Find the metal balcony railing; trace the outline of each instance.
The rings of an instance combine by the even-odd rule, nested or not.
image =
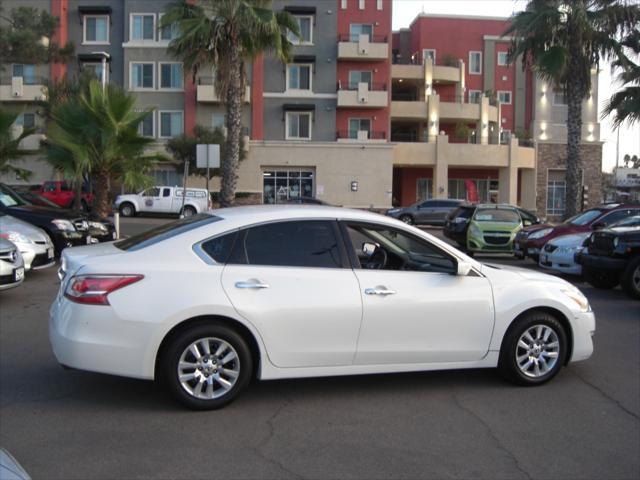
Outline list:
[[[358,130],[341,130],[336,132],[336,139],[351,139],[358,140]],[[369,131],[368,134],[368,140],[384,140],[386,137],[386,132],[382,131]]]
[[[360,34],[342,34],[338,35],[338,42],[358,42]],[[388,37],[383,35],[369,35],[369,39],[370,43],[388,43]]]
[[[358,83],[368,83],[369,87],[369,91],[387,91],[387,83],[373,83],[367,82],[347,83],[343,84],[342,82],[337,82],[337,90],[345,90],[354,91],[358,90]]]

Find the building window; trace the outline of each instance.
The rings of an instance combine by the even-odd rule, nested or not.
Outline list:
[[[156,112],[152,111],[145,117],[138,127],[138,131],[139,135],[146,137],[155,137],[154,118],[155,113]]]
[[[16,122],[17,125],[21,125],[24,129],[28,129],[35,128],[35,113],[24,113],[20,115],[19,115]]]
[[[300,37],[298,37],[291,32],[289,32],[288,38],[290,42],[296,45],[309,45],[313,44],[313,16],[294,16],[295,19],[298,24],[299,29],[300,33]]]
[[[263,203],[268,204],[272,204],[283,203],[290,199],[303,197],[310,198],[314,198],[314,172],[307,170],[285,170],[281,171],[263,171]]]
[[[103,65],[100,61],[99,63],[82,63],[82,69],[91,73],[92,76],[101,81],[102,81],[103,69]],[[106,78],[105,80],[108,81],[108,68],[105,72]]]
[[[371,138],[371,119],[367,118],[350,118],[349,121],[349,139],[358,139],[359,132],[363,131],[367,132],[367,139]]]
[[[130,89],[151,89],[155,88],[154,75],[154,63],[131,63],[130,76]]]
[[[286,116],[286,140],[311,140],[311,112],[288,112]]]
[[[565,174],[565,170],[548,170],[547,197],[547,215],[563,216],[565,211],[566,185]]]
[[[511,104],[512,100],[511,99],[511,91],[497,91],[497,93],[498,101],[503,104]]]
[[[509,65],[508,60],[508,52],[498,52],[497,55],[497,64],[500,66],[507,66]]]
[[[466,200],[475,202],[492,203],[497,203],[499,186],[498,180],[486,179],[449,179],[448,184],[448,198]],[[477,198],[470,198],[474,196],[467,186],[475,189]]]
[[[226,127],[226,117],[224,113],[213,113],[212,118],[212,126],[214,129],[219,128],[224,130]]]
[[[372,83],[372,71],[349,71],[349,89],[354,90],[358,89],[358,83],[367,83],[369,90],[371,89]]]
[[[92,16],[86,15],[83,18],[83,43],[88,44],[105,44],[109,43],[109,21],[110,19],[108,15],[96,15]]]
[[[468,99],[469,103],[472,103],[477,104],[481,103],[481,97],[483,92],[480,90],[469,90]]]
[[[160,63],[160,89],[183,89],[183,67],[182,63]]]
[[[341,8],[343,9],[347,9],[347,0],[341,0]]]
[[[423,178],[421,179],[417,179],[416,188],[416,197],[417,195],[416,201],[420,201],[427,200],[432,198],[432,178]]]
[[[366,35],[369,37],[369,41],[372,41],[373,30],[373,26],[370,24],[350,24],[350,42],[358,42],[360,35]]]
[[[135,41],[155,41],[155,14],[131,14],[130,33],[130,40]]]
[[[182,135],[183,131],[183,111],[160,111],[160,138],[167,138]]]
[[[566,92],[562,89],[554,89],[553,94],[553,105],[556,106],[563,106],[567,105],[567,103]]]
[[[179,25],[175,22],[171,24],[160,29],[160,40],[168,42],[175,39],[179,37],[180,34]],[[163,14],[161,13],[159,16],[159,22],[162,18]]]
[[[423,49],[423,62],[425,62],[427,58],[431,58],[434,65],[436,64],[436,50],[434,49]]]
[[[377,10],[383,10],[383,0],[377,0]]]
[[[511,131],[507,129],[502,129],[500,133],[500,143],[503,144],[508,144],[511,140]]]
[[[478,51],[469,51],[469,73],[472,74],[478,74],[478,75],[482,73],[482,52]]]
[[[23,77],[23,85],[36,85],[35,65],[23,64],[13,64],[12,69],[12,77]]]
[[[358,7],[360,10],[364,10],[365,8],[365,0],[358,0]]]
[[[290,64],[287,68],[287,90],[311,90],[311,74],[312,66],[305,64]]]

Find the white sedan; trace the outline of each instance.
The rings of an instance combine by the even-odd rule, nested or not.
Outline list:
[[[234,399],[252,378],[269,379],[432,370],[496,367],[510,380],[523,385],[539,385],[553,378],[564,364],[590,357],[596,320],[587,300],[578,289],[560,278],[527,270],[484,265],[421,230],[378,214],[331,207],[286,205],[230,208],[194,216],[115,243],[65,249],[62,258],[60,291],[50,310],[50,340],[57,360],[67,367],[130,377],[161,380],[177,399],[193,409],[219,408]]]
[[[591,232],[584,232],[567,235],[559,236],[548,241],[541,250],[539,256],[539,266],[543,268],[570,275],[575,275],[580,276],[582,273],[582,266],[576,263],[574,257],[577,252],[581,250],[584,242],[591,234]]]

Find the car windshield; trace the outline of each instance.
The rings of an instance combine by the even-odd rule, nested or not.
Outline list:
[[[476,212],[474,220],[478,222],[493,222],[516,223],[520,223],[520,215],[514,210],[508,209],[486,208],[479,208]]]
[[[40,195],[29,192],[30,193],[24,193],[22,198],[28,201],[33,204],[53,208],[60,209],[61,207],[48,199]]]
[[[130,251],[135,251],[187,232],[208,224],[222,220],[223,218],[207,214],[198,214],[159,226],[140,234],[115,242],[114,245],[121,250]]]
[[[0,185],[0,202],[3,206],[7,207],[11,207],[25,205],[29,205],[29,203],[12,190],[5,185]]]
[[[451,219],[457,218],[470,219],[473,214],[475,210],[475,208],[463,207],[458,207],[458,208],[454,210],[450,216]]]
[[[636,215],[636,216],[629,217],[619,221],[611,225],[610,228],[615,227],[633,227],[640,226],[640,215]]]
[[[565,223],[569,223],[569,224],[581,226],[585,225],[589,223],[602,214],[602,210],[590,210],[574,216],[566,220]]]

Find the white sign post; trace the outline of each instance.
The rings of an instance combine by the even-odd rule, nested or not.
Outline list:
[[[210,177],[209,168],[220,168],[220,146],[217,144],[197,144],[196,149],[196,163],[198,168],[207,168],[206,177],[206,188],[209,196],[209,179]]]

